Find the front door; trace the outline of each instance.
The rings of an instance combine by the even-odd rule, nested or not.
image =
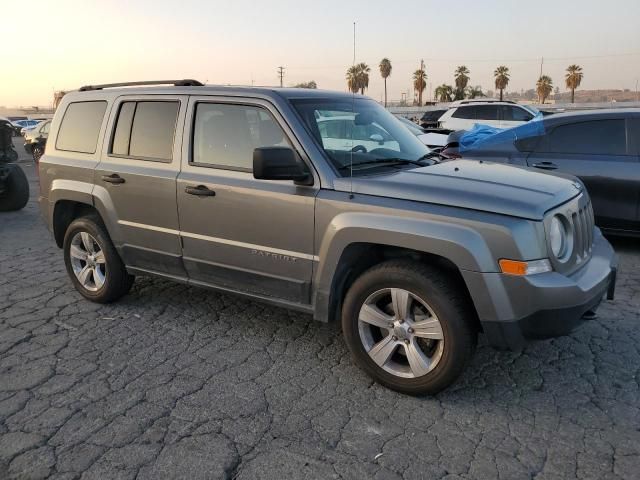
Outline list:
[[[637,230],[640,226],[637,215],[637,207],[640,200],[640,167],[625,118],[612,118],[559,125],[555,127],[545,136],[536,149],[527,159],[528,166],[548,171],[553,170],[571,174],[580,178],[586,186],[592,201],[597,226],[618,230]]]
[[[284,123],[277,111],[267,102],[259,100],[241,101],[232,99],[214,100],[210,97],[192,98],[189,104],[182,157],[182,169],[177,182],[177,196],[185,266],[191,282],[283,300],[296,304],[308,304],[310,300],[310,285],[314,261],[314,207],[318,186],[299,186],[290,181],[255,180],[252,173],[252,157],[254,148],[268,146],[290,146],[302,152],[290,132],[282,127]]]
[[[182,127],[187,104],[187,96],[172,96],[154,95],[121,97],[115,103],[107,132],[110,137],[105,141],[101,161],[96,169],[94,195],[110,213],[109,217],[116,220],[110,229],[114,242],[127,266],[181,278],[186,277],[182,261],[176,198],[176,180],[180,167],[180,152]]]

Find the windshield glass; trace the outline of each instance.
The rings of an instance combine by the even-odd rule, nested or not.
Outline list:
[[[361,174],[366,169],[368,174],[372,168],[415,168],[416,164],[409,163],[421,160],[430,150],[396,118],[384,108],[372,100],[360,98],[353,99],[335,98],[333,99],[308,99],[292,100],[293,105],[318,143],[322,147],[340,175],[347,176],[351,173],[349,167],[352,161],[354,166],[353,175]]]

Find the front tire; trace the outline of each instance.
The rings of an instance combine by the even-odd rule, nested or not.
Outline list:
[[[466,294],[459,281],[430,266],[402,260],[394,260],[382,263],[370,269],[357,278],[346,295],[342,311],[342,328],[347,345],[357,364],[377,382],[396,391],[413,395],[436,394],[454,382],[466,367],[473,354],[477,340],[477,333],[474,327],[474,313]]]
[[[66,230],[63,246],[65,266],[74,286],[85,298],[98,303],[107,303],[117,300],[129,292],[135,278],[128,273],[121,259],[112,243],[100,218],[96,214],[75,219]]]
[[[5,180],[4,193],[0,197],[0,211],[12,211],[19,210],[25,207],[29,199],[29,185],[28,180],[23,170],[18,165],[10,164],[6,166],[8,173]],[[1,171],[0,176],[4,176]]]

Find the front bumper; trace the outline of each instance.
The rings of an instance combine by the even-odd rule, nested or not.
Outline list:
[[[608,242],[596,228],[591,259],[575,272],[567,276],[554,272],[521,277],[494,273],[484,273],[468,272],[463,273],[472,296],[484,331],[490,345],[503,349],[520,350],[528,338],[548,338],[567,334],[583,321],[582,317],[587,311],[595,310],[605,296],[612,299],[614,294],[617,265],[617,257]]]

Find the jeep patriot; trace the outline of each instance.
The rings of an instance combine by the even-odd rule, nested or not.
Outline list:
[[[345,339],[356,363],[378,383],[409,394],[433,394],[452,384],[470,361],[480,332],[497,348],[520,349],[526,339],[565,335],[606,297],[614,298],[616,255],[594,223],[590,198],[579,180],[506,165],[464,160],[441,162],[413,134],[376,102],[360,95],[303,89],[205,86],[192,80],[86,86],[65,96],[53,120],[45,153],[40,162],[40,204],[43,217],[63,253],[67,272],[76,289],[91,302],[113,302],[128,292],[136,275],[149,275],[244,296],[312,314],[317,321],[340,321]]]

